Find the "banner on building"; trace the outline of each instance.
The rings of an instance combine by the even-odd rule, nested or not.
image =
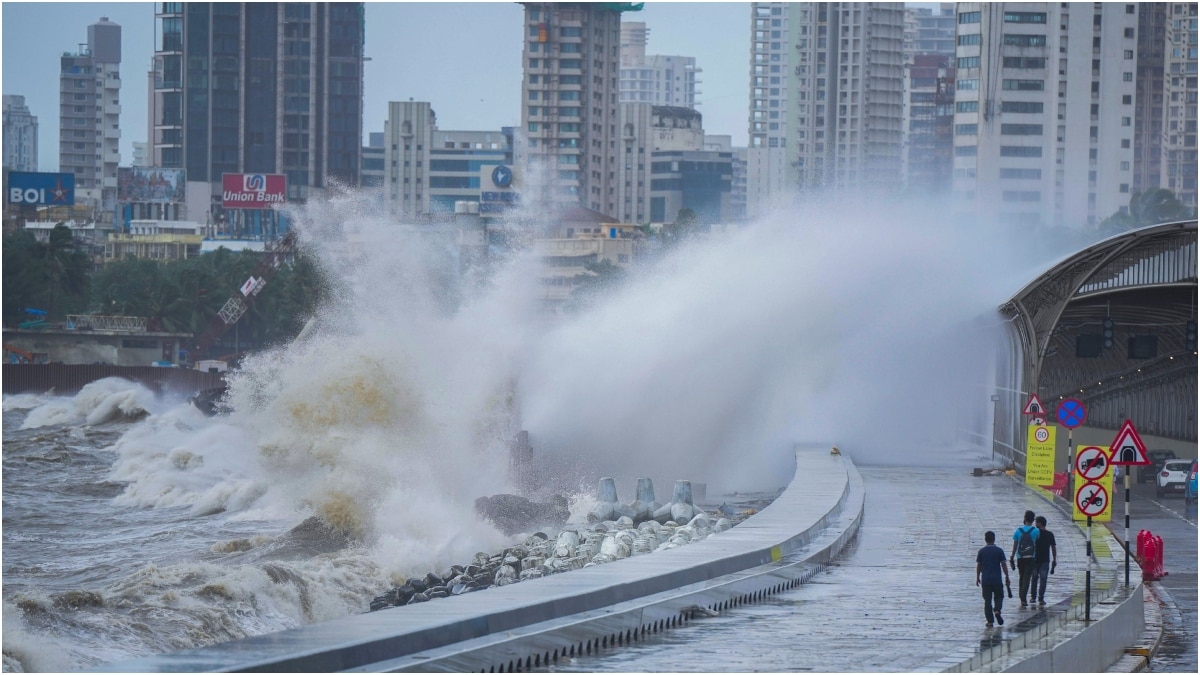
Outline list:
[[[276,205],[284,205],[286,198],[286,176],[281,174],[255,174],[225,173],[222,177],[222,206],[227,209],[268,209]]]
[[[182,203],[186,201],[186,181],[184,169],[169,169],[146,167],[118,168],[118,184],[117,197],[119,203]]]
[[[74,206],[75,178],[73,173],[13,172],[8,172],[8,182],[6,199],[8,204],[42,206]]]

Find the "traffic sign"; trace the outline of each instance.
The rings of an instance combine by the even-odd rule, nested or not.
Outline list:
[[[1030,423],[1031,426],[1045,426],[1046,422],[1044,418],[1039,417],[1031,418]]]
[[[1035,429],[1034,432],[1034,438],[1039,442],[1045,442],[1049,439],[1050,433],[1047,427],[1042,426]]]
[[[1075,504],[1078,510],[1086,516],[1092,517],[1100,514],[1108,503],[1108,494],[1104,486],[1093,482],[1086,482],[1078,488],[1075,497]]]
[[[1102,477],[1107,473],[1109,465],[1108,456],[1102,448],[1094,446],[1089,446],[1080,450],[1076,457],[1075,466],[1077,472],[1085,481],[1094,481]]]
[[[1060,424],[1068,429],[1074,429],[1083,424],[1086,419],[1086,409],[1083,403],[1077,399],[1069,398],[1061,401],[1058,405],[1056,411],[1056,416]]]
[[[1124,466],[1139,465],[1150,465],[1146,447],[1130,420],[1126,420],[1117,434],[1109,449],[1110,461],[1112,465]]]
[[[1031,396],[1027,404],[1023,410],[1023,414],[1041,415],[1045,412],[1045,408],[1036,393],[1031,395]]]

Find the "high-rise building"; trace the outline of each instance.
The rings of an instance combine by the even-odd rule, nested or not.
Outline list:
[[[209,183],[217,196],[223,173],[286,174],[288,200],[300,200],[335,183],[357,187],[361,170],[364,3],[171,3],[156,4],[156,44],[150,137],[152,163],[158,167],[186,169],[189,183]]]
[[[686,56],[646,55],[647,40],[650,32],[643,22],[621,22],[621,32],[620,103],[640,102],[663,106],[695,108],[697,101],[697,74],[702,71],[696,67],[696,58]]]
[[[514,161],[520,171],[523,198],[527,201],[576,205],[611,216],[617,212],[618,105],[620,62],[620,12],[633,7],[623,3],[526,3],[524,7],[523,67],[521,129],[515,140]]]
[[[429,102],[420,101],[394,102],[389,102],[389,111],[384,127],[384,191],[387,196],[391,213],[412,222],[420,215],[429,212],[429,201],[428,168],[425,161],[433,139],[433,133],[436,128],[436,116]]]
[[[906,67],[902,162],[903,182],[907,190],[914,190],[927,194],[942,194],[950,190],[953,167],[953,134],[955,72],[952,65],[954,58],[952,50],[950,54],[928,53],[906,54]]]
[[[903,108],[903,53],[904,9],[899,3],[805,3],[757,2],[750,5],[752,28],[748,169],[748,195],[750,216],[756,215],[767,200],[778,199],[777,188],[789,194],[839,190],[886,189],[899,187],[901,135]]]
[[[1134,107],[1138,16],[1135,3],[958,3],[956,71],[954,191],[977,213],[994,214],[1003,222],[1025,226],[1052,225],[1074,227],[1093,226],[1128,203],[1132,181]]]
[[[1197,5],[1193,3],[1167,3],[1169,10],[1166,20],[1166,43],[1163,56],[1163,101],[1164,113],[1161,162],[1161,187],[1170,190],[1188,208],[1197,209],[1197,107],[1198,100],[1197,77]]]
[[[906,54],[939,54],[954,55],[956,31],[954,3],[941,3],[937,10],[927,7],[905,7],[904,50]]]
[[[120,138],[120,100],[121,26],[103,17],[96,23],[88,26],[87,43],[81,44],[78,53],[62,55],[60,63],[59,170],[75,174],[76,199],[98,206],[115,199]]]
[[[25,103],[25,97],[20,95],[3,95],[3,167],[15,171],[25,171],[36,172],[38,165],[38,124],[37,117],[31,114]]]
[[[1164,114],[1164,50],[1166,46],[1166,17],[1170,5],[1166,3],[1143,2],[1138,4],[1137,49],[1136,92],[1135,96],[1132,192],[1142,192],[1159,188],[1161,184],[1161,168]]]

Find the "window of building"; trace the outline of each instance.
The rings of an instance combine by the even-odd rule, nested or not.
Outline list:
[[[1044,80],[1010,79],[1005,79],[1001,82],[1003,90],[1024,91],[1043,91],[1045,83]]]
[[[1004,179],[1041,179],[1041,169],[1031,168],[1001,168],[999,171],[999,178]]]
[[[1047,20],[1047,14],[1036,12],[1017,12],[1005,12],[1004,17],[1004,22],[1009,23],[1045,24]]]
[[[981,34],[977,33],[957,35],[957,45],[962,46],[981,45]]]
[[[1001,101],[1001,112],[1016,113],[1042,113],[1045,105],[1041,102],[1019,101]]]
[[[1000,157],[1042,157],[1042,148],[1039,146],[1002,146],[1000,148]]]
[[[1002,43],[1006,46],[1025,47],[1046,46],[1046,36],[1034,34],[1004,34]]]
[[[961,101],[956,103],[956,112],[964,113],[971,112],[978,112],[978,101]]]
[[[968,124],[957,124],[955,128],[955,134],[964,136],[969,135],[977,135],[977,124],[973,123]]]
[[[1034,57],[1006,56],[1003,60],[1003,67],[1007,68],[1024,69],[1044,69],[1046,66],[1046,59],[1041,57]]]
[[[970,79],[957,80],[956,87],[959,90],[978,90],[979,80],[974,78]]]
[[[974,145],[955,146],[955,157],[976,157],[978,148]]]
[[[975,11],[973,12],[964,12],[959,14],[958,19],[958,24],[965,24],[980,23],[981,12]]]
[[[980,65],[980,57],[960,57],[956,59],[957,68],[978,68]]]

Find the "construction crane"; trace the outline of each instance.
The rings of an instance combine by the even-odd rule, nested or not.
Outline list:
[[[258,294],[275,275],[282,264],[294,252],[296,245],[296,236],[294,231],[290,231],[276,241],[267,244],[263,256],[247,280],[229,299],[212,319],[205,331],[199,334],[191,346],[190,355],[194,361],[199,358],[239,320],[252,305]]]

